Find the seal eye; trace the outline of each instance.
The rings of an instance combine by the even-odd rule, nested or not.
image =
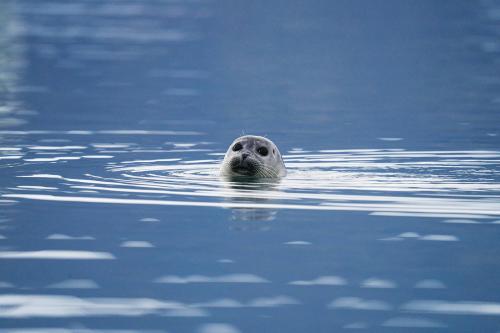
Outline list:
[[[260,155],[265,156],[269,155],[268,154],[268,149],[265,147],[261,147],[257,149],[257,151]]]
[[[242,149],[243,148],[241,142],[240,144],[239,142],[235,144],[232,149],[234,151],[238,151]]]

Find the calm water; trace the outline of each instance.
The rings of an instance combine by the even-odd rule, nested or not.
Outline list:
[[[369,332],[500,332],[500,4],[495,1],[183,1],[8,1],[0,2],[0,332],[126,332],[252,333],[257,332],[339,332],[360,329]],[[230,142],[243,133],[269,136],[284,154],[289,175],[280,182],[230,183],[218,177],[218,165]]]

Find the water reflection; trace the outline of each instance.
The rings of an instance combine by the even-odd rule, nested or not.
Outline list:
[[[110,253],[104,252],[86,251],[64,250],[41,250],[37,251],[0,251],[0,259],[28,259],[57,260],[111,260],[116,258]]]
[[[292,281],[288,283],[292,285],[309,286],[321,285],[326,286],[342,286],[347,284],[347,282],[344,278],[337,276],[320,276],[316,278],[311,280],[302,280]]]
[[[75,296],[57,295],[26,295],[9,294],[5,295],[0,295],[0,317],[5,318],[53,317],[60,318],[69,317],[102,316],[139,316],[150,315],[191,317],[208,316],[205,311],[179,302],[158,300],[145,298],[80,298]]]
[[[224,197],[226,202],[231,202],[235,204],[241,203],[253,205],[254,204],[264,204],[272,202],[269,194],[272,193],[275,198],[279,198],[280,195],[279,186],[280,181],[271,179],[252,179],[242,180],[225,178],[223,184],[224,190],[228,192],[228,196]],[[264,209],[256,207],[254,208],[248,206],[239,208],[236,205],[231,211],[231,219],[235,221],[247,222],[256,221],[273,221],[276,217],[277,209]],[[240,230],[256,229],[261,230],[265,230],[269,226],[260,224],[240,224],[234,227]]]
[[[183,277],[172,275],[165,276],[155,279],[154,282],[159,283],[175,284],[198,283],[263,283],[270,283],[267,279],[251,274],[232,274],[228,275],[212,277],[200,275],[194,275]]]
[[[446,242],[450,242],[459,241],[458,237],[452,235],[434,234],[424,235],[420,235],[414,232],[406,232],[394,237],[390,237],[379,239],[385,241],[396,241],[413,240],[436,241]],[[408,214],[405,216],[413,216]]]
[[[329,308],[336,309],[363,310],[370,311],[387,311],[392,310],[392,306],[386,302],[378,300],[368,300],[356,297],[342,297],[336,299],[327,305]]]
[[[410,312],[429,313],[456,315],[489,315],[500,316],[500,303],[490,302],[455,301],[457,302],[450,301],[434,300],[415,300],[407,303],[402,306],[402,309]]]
[[[52,234],[48,236],[47,235],[46,239],[51,240],[95,240],[95,238],[91,236],[71,236],[64,234]]]
[[[199,327],[197,331],[197,333],[241,333],[241,331],[233,325],[224,323],[210,323],[208,324],[204,324]]]
[[[37,91],[37,87],[21,87],[21,76],[26,65],[25,53],[27,45],[23,45],[22,40],[19,36],[20,24],[18,16],[10,2],[6,1],[0,3],[0,129],[16,127],[26,124],[25,118],[37,112],[27,110],[18,96],[19,92]]]
[[[135,317],[151,315],[173,317],[206,317],[211,315],[206,308],[272,308],[299,305],[299,301],[289,296],[257,297],[245,302],[229,299],[223,299],[191,304],[177,301],[146,298],[111,298],[101,297],[83,298],[74,296],[60,295],[0,294],[0,318],[20,318],[43,317],[61,318],[72,317],[119,316]]]
[[[388,288],[397,288],[397,285],[393,281],[375,278],[370,278],[362,282],[361,286],[364,288],[381,288],[383,289]]]
[[[126,241],[120,244],[121,247],[132,248],[151,248],[155,247],[154,245],[147,241]]]
[[[436,218],[441,229],[413,229],[399,228],[372,240],[379,244],[421,244],[420,248],[437,245],[444,251],[468,236],[454,228],[481,228],[494,225],[500,217],[498,170],[500,151],[422,151],[377,149],[304,151],[296,149],[285,156],[289,171],[288,176],[280,181],[238,181],[221,178],[218,173],[221,153],[209,144],[169,140],[160,145],[129,142],[113,139],[120,133],[104,134],[101,142],[69,139],[64,143],[36,144],[5,147],[4,152],[17,157],[15,167],[19,172],[11,185],[5,189],[2,197],[7,200],[31,200],[82,203],[106,203],[113,205],[174,206],[220,208],[228,210],[228,230],[270,230],[282,210],[352,211],[374,216],[420,217],[425,216]],[[218,262],[223,271],[193,270],[150,276],[148,283],[170,291],[174,288],[268,288],[274,290],[286,285],[288,292],[238,299],[230,294],[187,301],[168,301],[146,298],[86,298],[52,295],[10,295],[2,301],[5,306],[0,315],[6,318],[114,316],[141,316],[148,315],[192,318],[213,316],[212,311],[301,307],[306,303],[296,296],[304,291],[324,293],[328,290],[340,290],[343,294],[321,305],[326,311],[381,314],[399,311],[405,315],[380,318],[378,323],[358,321],[343,324],[343,328],[368,328],[375,326],[398,328],[447,328],[450,323],[419,316],[427,314],[483,315],[498,316],[498,303],[479,301],[447,301],[438,293],[453,290],[446,279],[434,274],[416,277],[408,285],[408,279],[384,274],[368,274],[352,278],[337,269],[306,276],[300,274],[279,279],[246,269],[244,258],[237,256],[229,259],[222,253],[210,258],[211,263]],[[5,262],[24,260],[117,261],[130,253],[141,256],[165,256],[162,240],[128,235],[115,243],[118,259],[110,252],[99,252],[91,245],[89,249],[52,249],[33,251],[11,248],[0,252],[0,259]],[[79,278],[58,280],[45,284],[42,290],[61,290],[90,292],[102,289],[100,279]],[[47,233],[43,236],[50,242],[60,244],[98,244],[100,239],[83,232]],[[322,246],[318,240],[287,235],[276,242],[283,249],[310,249],[314,252]],[[425,299],[395,301],[389,295],[406,289],[425,294]],[[137,217],[136,221],[146,228],[164,225],[158,213]],[[201,325],[200,330],[232,327],[221,323]],[[79,163],[75,173],[53,165]],[[54,309],[67,309],[61,314],[47,309],[47,303]],[[76,135],[58,132],[63,138]],[[4,287],[19,288],[6,281]]]

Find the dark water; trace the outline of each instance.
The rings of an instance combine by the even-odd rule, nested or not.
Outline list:
[[[0,332],[186,332],[207,333],[292,332],[335,332],[363,329],[368,332],[500,332],[500,3],[493,1],[67,1],[1,1],[0,7]],[[217,166],[230,142],[243,133],[266,135],[281,147],[289,175],[279,183],[235,184],[219,179]]]

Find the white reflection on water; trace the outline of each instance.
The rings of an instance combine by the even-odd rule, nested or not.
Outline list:
[[[25,161],[30,162],[55,162],[59,161],[78,160],[82,158],[79,156],[59,156],[61,157],[43,158],[38,158],[24,159]]]
[[[381,279],[375,278],[369,278],[361,283],[361,287],[366,288],[377,288],[386,289],[397,288],[397,286],[395,282],[388,280]]]
[[[192,275],[184,277],[173,275],[169,275],[158,278],[153,281],[159,283],[188,284],[186,283],[269,283],[270,281],[256,275],[250,274],[228,274],[230,275],[217,276],[213,277],[201,275]]]
[[[230,308],[270,308],[301,304],[298,300],[284,295],[268,297],[257,297],[244,303],[236,300],[229,299],[217,300],[206,302],[190,304],[175,301],[146,298],[107,298],[101,297],[85,298],[63,295],[31,295],[9,294],[0,296],[0,318],[61,317],[116,316],[139,316],[152,315],[182,317],[199,317],[210,316],[204,308],[215,308],[219,307]]]
[[[115,258],[111,253],[103,252],[84,251],[66,250],[41,250],[39,251],[0,251],[0,259],[30,259],[63,260],[110,260]]]
[[[289,282],[289,284],[293,285],[308,286],[320,285],[327,286],[335,286],[346,285],[347,281],[343,278],[338,276],[320,276],[316,278],[311,280],[298,280]]]
[[[385,241],[395,241],[414,240],[433,241],[448,242],[452,242],[459,241],[459,238],[453,235],[434,234],[424,235],[419,235],[418,233],[410,232],[406,232],[394,237],[389,237],[380,239],[380,240]]]
[[[64,234],[52,234],[48,236],[47,235],[46,239],[51,240],[95,240],[95,238],[91,236],[71,236]]]
[[[290,241],[283,243],[286,245],[311,245],[312,243],[307,241],[297,240],[295,241]]]
[[[468,219],[446,219],[448,220],[444,220],[443,223],[458,224],[477,224],[482,223],[477,221]]]
[[[121,247],[132,248],[152,248],[155,246],[149,242],[145,241],[125,241],[120,244]]]
[[[87,148],[86,146],[29,146],[26,148],[33,150],[83,150]]]
[[[451,235],[427,235],[420,238],[421,240],[434,241],[447,241],[445,242],[452,241],[456,241],[460,240],[455,236]]]
[[[204,324],[199,327],[197,331],[199,333],[240,333],[241,331],[234,326],[226,323],[207,323],[209,324]]]
[[[154,223],[160,222],[160,220],[156,218],[141,218],[140,220],[141,222]]]
[[[221,259],[218,259],[217,262],[219,263],[226,264],[230,264],[234,263],[234,260],[225,258]]]
[[[12,155],[10,156],[0,156],[0,160],[13,160],[22,158],[22,156],[18,156]]]
[[[37,186],[24,186],[20,185],[22,186],[17,186],[18,189],[38,190],[57,190],[59,189],[55,187]]]
[[[196,317],[208,315],[204,310],[191,307],[180,302],[168,301],[164,301],[147,298],[80,298],[75,296],[55,295],[17,295],[0,295],[0,317],[9,318],[50,317],[72,317],[95,316],[140,316],[153,314],[167,316],[191,316]]]
[[[264,297],[256,298],[250,301],[248,304],[249,307],[276,307],[286,305],[294,305],[299,304],[301,303],[297,300],[288,296],[277,296],[275,297]]]
[[[377,300],[367,300],[356,297],[341,297],[331,302],[328,306],[329,308],[340,309],[360,310],[377,311],[387,311],[392,309],[391,305],[383,301]]]
[[[417,233],[413,232],[405,232],[398,235],[398,237],[405,238],[418,238],[421,236]]]
[[[403,310],[414,312],[443,314],[458,315],[500,315],[500,303],[488,302],[465,301],[451,302],[453,301],[431,300],[415,300],[407,303],[402,306]]]
[[[27,186],[42,186],[60,189],[60,194],[49,195],[37,193],[6,193],[4,198],[10,198],[70,202],[152,205],[168,205],[231,208],[235,220],[273,220],[279,209],[339,211],[360,211],[383,216],[435,217],[444,219],[446,223],[467,223],[481,219],[498,219],[500,215],[500,188],[499,175],[500,151],[409,151],[398,149],[325,150],[307,153],[298,150],[284,158],[290,174],[279,182],[237,183],[225,181],[218,176],[219,159],[210,158],[216,154],[207,149],[207,158],[192,160],[179,156],[185,154],[179,150],[152,149],[167,154],[176,151],[175,156],[165,158],[121,160],[102,164],[103,175],[85,174],[80,177],[67,177],[63,175],[41,173],[18,176],[22,178],[32,178],[36,184],[23,185],[26,192]],[[70,163],[81,156],[68,156],[63,154],[66,148],[97,149],[100,154],[108,147],[113,147],[115,152],[130,153],[147,150],[133,144],[93,144],[89,146],[63,146],[54,148],[61,156],[46,158],[25,157],[27,161]],[[458,240],[452,235],[424,235],[418,239],[448,241]],[[82,191],[94,191],[93,196],[82,196]],[[189,142],[188,152],[198,151]],[[59,179],[55,184],[49,179]]]

